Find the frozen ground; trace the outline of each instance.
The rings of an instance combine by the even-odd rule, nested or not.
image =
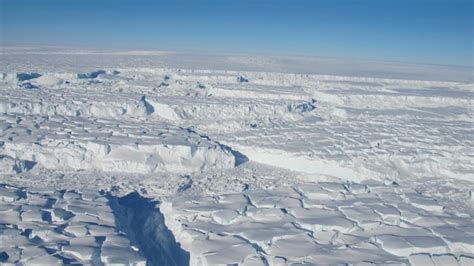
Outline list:
[[[385,263],[423,265],[472,265],[474,261],[474,125],[472,69],[454,67],[367,63],[357,69],[357,63],[338,59],[314,59],[176,54],[168,52],[57,50],[25,48],[3,48],[0,59],[0,238],[0,263],[115,263],[177,265],[189,264],[200,265],[231,264],[258,265],[366,263]]]

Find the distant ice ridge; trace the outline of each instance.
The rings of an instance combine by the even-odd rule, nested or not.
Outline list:
[[[214,71],[245,71],[272,72],[339,75],[363,77],[433,80],[473,81],[472,72],[472,67],[452,66],[421,64],[354,59],[304,56],[249,55],[175,52],[163,51],[147,51],[100,49],[73,49],[65,47],[5,47],[1,48],[2,62],[0,71],[5,73],[20,70],[38,69],[51,72],[84,70],[95,68],[149,68],[179,68],[192,70],[201,69],[208,69]],[[35,59],[33,64],[31,58]]]
[[[0,99],[0,113],[13,114],[57,115],[105,118],[168,120],[177,121],[188,119],[222,119],[242,117],[264,119],[278,119],[282,116],[295,117],[302,113],[310,111],[314,109],[309,96],[303,95],[294,95],[288,92],[281,94],[254,92],[232,88],[216,88],[206,83],[196,83],[184,84],[180,81],[173,80],[173,85],[179,86],[174,95],[166,95],[167,88],[170,84],[170,77],[166,75],[162,82],[159,77],[145,81],[142,73],[126,77],[120,76],[117,70],[98,70],[86,73],[24,73],[6,74],[4,80],[8,86],[15,84],[23,90],[18,91],[7,91]],[[116,91],[116,97],[111,97],[107,92],[111,89]],[[238,99],[243,95],[250,100],[244,101]],[[236,80],[237,74],[231,78],[234,83],[241,81]],[[146,85],[152,86],[153,91],[146,90]],[[186,80],[186,76],[177,75],[177,78]],[[269,102],[261,101],[263,99],[272,100]],[[23,77],[19,79],[14,77]]]

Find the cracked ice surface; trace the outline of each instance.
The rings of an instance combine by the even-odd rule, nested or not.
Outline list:
[[[137,265],[144,265],[146,261],[136,250],[132,249],[127,236],[117,230],[116,221],[108,200],[105,196],[93,191],[76,192],[72,191],[59,191],[54,189],[28,190],[8,186],[0,185],[0,249],[2,253],[1,263],[37,265],[41,264],[45,265],[78,264],[122,263]]]
[[[3,49],[0,72],[0,179],[3,184],[0,188],[0,262],[42,264],[69,263],[95,264],[132,263],[175,261],[175,250],[195,265],[223,264],[270,265],[301,264],[386,263],[424,265],[472,265],[474,258],[473,244],[474,162],[473,114],[474,96],[471,73],[467,77],[462,69],[443,69],[443,81],[422,81],[413,79],[438,79],[435,66],[409,67],[393,75],[404,80],[366,77],[363,71],[356,77],[288,73],[282,66],[294,61],[289,58],[271,60],[231,56],[202,58],[164,53],[57,51]],[[123,209],[111,208],[110,196],[127,203]],[[299,73],[311,73],[308,65],[298,64]],[[206,63],[223,70],[204,70]],[[158,200],[162,205],[148,204],[149,200]]]
[[[452,213],[434,200],[424,197],[411,189],[394,185],[385,185],[381,183],[357,184],[344,184],[327,182],[298,184],[292,187],[283,187],[273,190],[258,190],[246,191],[241,194],[224,194],[217,196],[197,196],[177,197],[162,203],[161,209],[167,219],[166,224],[173,231],[185,250],[191,253],[191,263],[198,265],[211,265],[220,263],[262,265],[292,264],[307,263],[311,264],[370,263],[382,264],[389,263],[432,263],[444,261],[463,265],[474,263],[474,229],[471,215]]]

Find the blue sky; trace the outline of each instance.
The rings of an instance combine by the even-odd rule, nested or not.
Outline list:
[[[3,45],[27,44],[108,48],[157,49],[187,51],[285,54],[371,59],[473,66],[474,13],[473,0],[273,0],[239,0],[150,1],[140,0],[0,0],[1,41]]]

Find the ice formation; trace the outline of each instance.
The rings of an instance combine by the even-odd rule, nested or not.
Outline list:
[[[0,263],[51,264],[106,264],[211,265],[222,264],[259,265],[387,263],[421,265],[472,265],[474,261],[473,193],[474,189],[473,84],[462,70],[425,66],[385,77],[375,75],[341,76],[305,72],[293,65],[279,72],[288,60],[230,56],[205,58],[165,53],[63,51],[60,56],[47,49],[25,49],[4,48],[0,71]],[[328,62],[329,73],[336,68]],[[310,68],[308,59],[301,67]]]

